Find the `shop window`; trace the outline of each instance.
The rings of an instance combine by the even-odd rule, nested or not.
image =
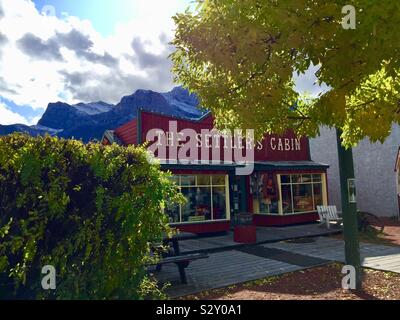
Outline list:
[[[186,204],[182,205],[182,222],[199,221],[204,221],[211,220],[211,187],[189,187],[187,188],[182,188],[181,191],[187,200]]]
[[[196,184],[196,176],[180,176],[181,186],[195,186]]]
[[[283,213],[292,213],[293,209],[292,208],[292,193],[291,186],[289,185],[282,185],[282,207]]]
[[[225,175],[213,175],[212,177],[211,175],[212,181],[213,186],[225,186]]]
[[[196,185],[199,186],[210,186],[211,181],[209,180],[211,179],[210,176],[206,175],[197,175],[196,178]]]
[[[309,175],[302,175],[301,182],[306,183],[307,183],[311,182],[312,178],[311,177],[313,176]]]
[[[279,210],[278,192],[277,185],[276,176],[272,173],[261,173],[257,172],[252,175],[250,180],[251,186],[251,192],[253,199],[253,209],[254,213],[265,214],[278,214]]]
[[[323,193],[322,174],[296,174],[294,175],[282,175],[281,178],[282,208],[284,214],[307,212],[315,211],[317,206],[323,204]]]
[[[300,183],[302,182],[302,178],[300,174],[295,174],[297,175],[291,175],[291,183]]]
[[[227,176],[225,175],[176,175],[171,178],[178,185],[181,192],[186,199],[186,203],[180,206],[168,207],[165,209],[170,219],[170,223],[197,222],[228,219],[229,199],[228,193]]]
[[[312,184],[310,183],[302,183],[300,184],[293,184],[292,186],[293,200],[293,206],[294,212],[302,212],[313,211],[314,206],[313,205],[313,197]]]
[[[313,174],[312,177],[313,182],[319,182],[323,181],[321,179],[321,175],[319,174]]]
[[[226,192],[225,187],[213,187],[212,189],[213,209],[213,219],[216,220],[226,219]]]
[[[323,205],[323,198],[322,187],[322,183],[313,183],[313,187],[314,203],[314,208],[315,208],[320,205]]]

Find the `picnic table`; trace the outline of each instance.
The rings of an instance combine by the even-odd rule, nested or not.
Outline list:
[[[180,275],[181,283],[186,284],[187,282],[185,270],[188,266],[190,262],[199,259],[208,258],[208,255],[204,253],[189,254],[185,255],[181,255],[179,244],[179,241],[187,240],[199,237],[195,234],[187,232],[180,232],[173,235],[172,237],[164,236],[162,242],[162,246],[172,246],[172,252],[170,251],[162,253],[162,258],[156,265],[156,271],[161,271],[162,265],[170,263],[175,263],[178,267]]]
[[[166,246],[170,244],[172,244],[173,251],[173,255],[176,256],[180,255],[180,250],[179,241],[194,239],[198,237],[198,235],[193,233],[187,232],[181,232],[174,234],[171,238],[166,235],[164,236],[162,241],[164,246]]]

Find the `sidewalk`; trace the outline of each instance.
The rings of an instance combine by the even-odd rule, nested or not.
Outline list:
[[[187,269],[188,284],[180,284],[178,271],[175,265],[166,265],[160,273],[155,273],[161,283],[169,282],[173,285],[167,289],[167,294],[172,298],[237,284],[249,281],[305,269],[326,264],[333,261],[344,262],[344,241],[325,237],[316,237],[313,242],[285,242],[267,243],[248,246],[240,246],[232,249],[209,253],[209,258],[192,262]],[[360,247],[363,266],[380,270],[396,272],[400,273],[400,247],[395,247],[362,243]]]
[[[318,237],[315,242],[307,243],[291,243],[281,242],[262,245],[268,248],[273,248],[295,253],[301,253],[308,256],[317,258],[326,259],[332,261],[345,262],[344,249],[344,241],[323,237]],[[360,249],[362,266],[379,270],[395,272],[400,274],[400,247],[379,245],[375,244],[360,243]]]
[[[343,231],[333,226],[330,230],[318,224],[306,224],[301,225],[278,227],[257,227],[257,244],[261,244],[282,241],[292,239],[312,237],[331,235],[340,233]],[[201,237],[194,239],[182,241],[181,240],[180,245],[181,252],[185,254],[203,252],[213,252],[224,251],[241,247],[248,246],[233,241],[233,232],[231,231],[223,235]]]

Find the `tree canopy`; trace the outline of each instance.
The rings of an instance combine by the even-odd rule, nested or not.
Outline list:
[[[258,139],[266,132],[281,133],[291,127],[299,134],[315,136],[320,125],[328,125],[342,130],[343,145],[352,146],[365,136],[374,141],[383,141],[390,133],[393,122],[400,123],[400,31],[400,2],[391,0],[326,1],[322,0],[197,0],[197,8],[175,16],[176,34],[173,43],[176,49],[172,56],[175,80],[199,95],[202,106],[212,111],[216,119],[216,125],[220,128],[253,128]],[[316,76],[319,83],[324,83],[331,89],[315,97],[306,97],[296,92],[293,74],[303,74],[313,65],[319,67]],[[341,9],[348,4],[354,5],[356,22],[355,29],[343,29],[342,20],[346,15]]]

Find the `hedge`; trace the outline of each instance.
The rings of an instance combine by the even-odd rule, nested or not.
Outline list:
[[[35,138],[20,134],[14,134],[0,138],[0,299],[140,299],[152,294],[156,287],[146,275],[145,266],[149,259],[149,242],[161,239],[163,233],[169,232],[167,217],[161,212],[166,202],[177,202],[180,198],[176,188],[168,179],[169,174],[160,171],[159,165],[152,163],[143,147],[103,146],[97,143],[84,144],[78,141],[60,139],[48,136]],[[42,267],[46,265],[54,265],[57,275],[56,290],[43,290],[41,283],[43,276]]]

